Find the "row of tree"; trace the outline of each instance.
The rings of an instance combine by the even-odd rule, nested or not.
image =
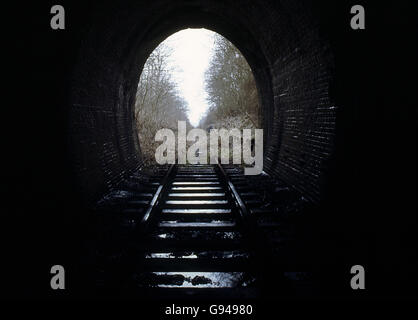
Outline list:
[[[212,58],[205,76],[206,88],[208,95],[209,109],[200,122],[200,127],[205,128],[211,127],[222,128],[260,128],[260,119],[258,95],[254,77],[250,67],[244,57],[236,47],[225,38],[215,33],[215,47]]]
[[[173,72],[169,68],[168,60],[172,50],[162,43],[151,53],[144,66],[140,78],[136,95],[135,116],[135,120],[139,137],[141,150],[145,163],[149,164],[154,162],[155,150],[161,142],[154,141],[155,134],[159,129],[166,128],[172,129],[175,133],[177,130],[177,121],[188,121],[187,114],[187,103],[183,97],[179,94],[176,84],[172,77]]]

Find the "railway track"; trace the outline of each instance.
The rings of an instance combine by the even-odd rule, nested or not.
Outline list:
[[[94,262],[97,267],[95,271],[96,287],[149,297],[165,298],[252,298],[274,294],[287,294],[295,288],[295,283],[306,285],[309,281],[298,278],[298,274],[306,275],[306,266],[283,255],[288,249],[282,243],[291,242],[292,230],[272,208],[266,207],[264,191],[256,186],[271,183],[267,175],[248,179],[239,167],[215,165],[174,165],[160,168],[151,178],[146,181],[135,175],[125,184],[125,188],[108,197],[99,208],[107,224],[109,232],[95,247],[101,249],[101,256]]]

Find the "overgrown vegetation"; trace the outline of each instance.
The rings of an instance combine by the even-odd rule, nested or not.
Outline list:
[[[210,107],[205,116],[200,123],[200,128],[206,128],[210,127],[219,128],[236,128],[240,129],[247,128],[260,128],[259,102],[255,80],[249,65],[238,49],[230,42],[222,36],[215,34],[215,49],[208,69],[205,76],[206,80],[206,87]]]
[[[179,93],[175,83],[172,78],[172,70],[168,70],[168,60],[170,56],[170,50],[163,43],[155,49],[145,63],[139,82],[136,97],[135,114],[135,118],[143,159],[146,164],[150,164],[155,162],[154,155],[156,149],[160,143],[153,140],[158,129],[168,128],[177,133],[177,120],[188,121],[187,114],[187,103]]]

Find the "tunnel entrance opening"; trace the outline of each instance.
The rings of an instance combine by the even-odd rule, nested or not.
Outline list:
[[[201,28],[199,29],[185,29],[177,32],[167,38],[154,49],[143,66],[136,94],[134,113],[142,159],[148,167],[162,162],[155,160],[160,148],[162,137],[166,138],[164,145],[172,142],[166,134],[167,129],[179,137],[177,146],[165,150],[162,163],[167,160],[167,153],[171,152],[170,159],[178,156],[172,149],[178,148],[179,158],[182,152],[186,153],[186,145],[181,145],[180,129],[184,122],[187,133],[192,128],[200,128],[213,134],[217,129],[236,130],[262,128],[262,118],[261,105],[254,76],[248,63],[240,51],[228,40],[217,33]],[[188,148],[192,147],[199,159],[199,163],[212,163],[217,154],[223,154],[222,163],[233,163],[232,138],[225,151],[220,145],[216,150],[210,149],[211,144],[219,145],[214,141],[201,144],[202,134],[198,137],[193,134],[183,138]],[[249,150],[254,150],[254,134],[253,132]],[[194,163],[189,156],[187,162]],[[215,151],[216,155],[211,155],[211,150]],[[211,140],[218,136],[211,135]]]

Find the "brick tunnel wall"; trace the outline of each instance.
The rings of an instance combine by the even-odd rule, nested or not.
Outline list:
[[[292,185],[312,201],[320,200],[328,160],[332,157],[336,107],[329,95],[332,78],[333,57],[326,40],[321,37],[312,5],[309,1],[204,1],[161,1],[129,2],[109,5],[97,4],[85,19],[87,23],[80,31],[81,45],[73,77],[69,123],[70,131],[70,146],[80,184],[87,199],[95,199],[115,186],[141,163],[140,149],[133,121],[133,109],[136,89],[141,69],[148,56],[159,43],[172,33],[188,27],[204,27],[220,33],[236,45],[248,60],[255,76],[261,99],[265,121],[264,126],[266,139],[264,167],[266,171]]]

